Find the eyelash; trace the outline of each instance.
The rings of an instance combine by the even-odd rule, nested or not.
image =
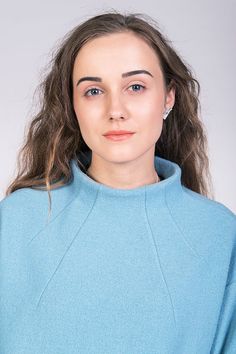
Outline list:
[[[90,96],[88,97],[95,96],[97,95],[88,95],[89,92],[93,90],[100,90],[101,92],[101,90],[95,87],[94,87],[90,89],[85,92],[84,96]],[[146,87],[140,84],[133,84],[130,86],[128,87],[138,86],[142,87],[144,90]],[[140,92],[138,91],[132,91],[135,92]]]

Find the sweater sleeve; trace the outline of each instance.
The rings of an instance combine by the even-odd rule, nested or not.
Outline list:
[[[215,337],[212,348],[210,354],[236,354],[236,238],[235,238],[230,261],[229,268],[228,276],[224,293],[218,324]]]
[[[224,296],[224,300],[222,306],[218,324],[216,335],[210,354],[236,354],[236,280],[227,285]]]

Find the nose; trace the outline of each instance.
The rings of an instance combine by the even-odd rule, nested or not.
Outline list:
[[[124,102],[122,102],[122,98],[116,93],[110,95],[108,105],[108,112],[109,118],[113,120],[122,119],[126,119],[127,117],[127,113],[125,107]]]

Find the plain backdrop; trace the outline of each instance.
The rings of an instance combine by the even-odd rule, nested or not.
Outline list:
[[[214,1],[200,0],[196,2],[187,0],[169,1],[111,1],[89,1],[83,2],[72,0],[31,1],[27,0],[22,0],[18,2],[5,2],[1,4],[0,21],[0,150],[1,171],[0,176],[0,199],[3,199],[7,187],[16,173],[16,158],[23,141],[25,126],[30,119],[34,109],[33,96],[44,68],[51,58],[51,51],[65,34],[75,26],[100,12],[114,9],[127,12],[145,13],[157,21],[161,30],[170,40],[180,55],[191,67],[201,86],[201,116],[207,131],[209,148],[210,165],[215,195],[215,200],[219,201],[236,213],[236,164],[235,160],[236,148],[235,88],[236,76],[236,0]]]

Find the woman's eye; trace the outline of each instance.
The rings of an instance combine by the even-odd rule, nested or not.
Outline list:
[[[101,90],[95,87],[90,89],[85,92],[84,96],[96,96],[98,91],[102,91]],[[146,87],[140,84],[134,84],[129,87],[131,87],[135,90],[131,90],[134,92],[140,92],[142,87],[143,91],[145,88]]]
[[[93,93],[97,91],[102,91],[97,88],[92,88],[88,90],[87,90],[84,95],[85,96],[95,96],[96,94],[97,93],[93,94]],[[87,94],[90,93],[92,94]]]
[[[130,86],[130,87],[134,88],[134,92],[138,92],[141,91],[140,88],[144,89],[146,88],[142,85],[138,84],[134,84]]]

